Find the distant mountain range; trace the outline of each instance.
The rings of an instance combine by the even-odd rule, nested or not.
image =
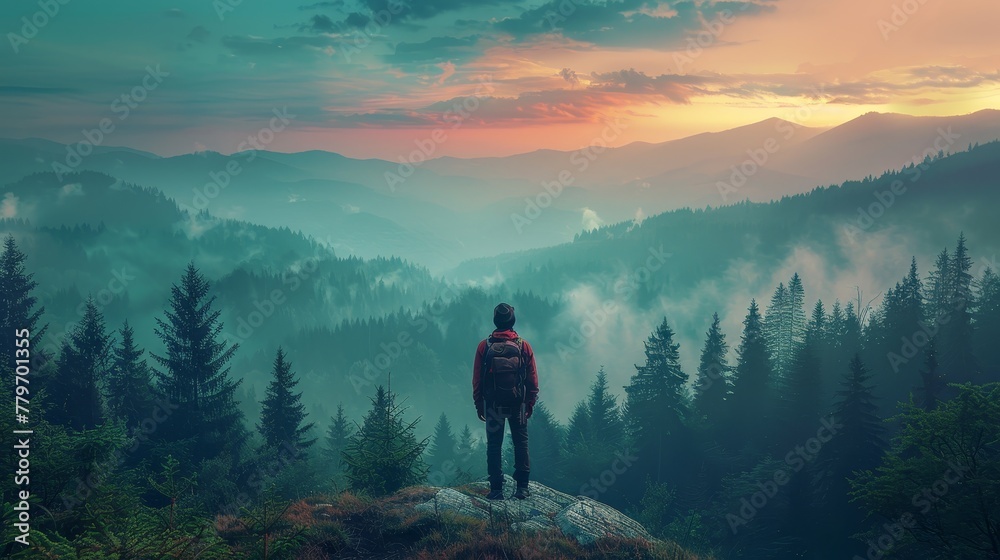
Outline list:
[[[441,273],[484,254],[540,248],[568,241],[583,230],[683,207],[719,206],[743,200],[766,201],[825,185],[882,173],[941,150],[950,153],[1000,138],[1000,111],[989,110],[949,118],[870,113],[831,129],[802,126],[776,118],[745,126],[661,143],[635,142],[619,148],[566,151],[541,150],[507,157],[463,159],[444,157],[412,165],[375,159],[354,159],[321,150],[290,154],[264,151],[225,155],[209,151],[166,158],[130,148],[99,146],[76,159],[74,147],[41,139],[0,139],[0,180],[6,185],[34,172],[52,171],[55,162],[72,171],[95,170],[141,185],[158,188],[184,208],[276,227],[291,227],[332,246],[339,254],[366,257],[397,255]],[[19,217],[31,218],[26,208]]]

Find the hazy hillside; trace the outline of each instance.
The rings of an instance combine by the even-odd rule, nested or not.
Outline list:
[[[992,342],[999,331],[1000,283],[987,270],[996,266],[1000,232],[992,210],[999,204],[1000,141],[877,177],[825,188],[767,203],[676,210],[579,232],[572,242],[521,252],[501,238],[472,249],[484,256],[464,263],[443,278],[399,257],[345,258],[323,241],[289,229],[218,217],[210,211],[188,213],[159,190],[95,172],[74,173],[61,179],[51,172],[29,175],[4,187],[6,252],[21,247],[38,285],[34,292],[50,327],[36,346],[61,360],[44,364],[40,379],[58,395],[59,382],[81,383],[66,360],[79,360],[69,341],[84,348],[78,325],[106,329],[117,345],[126,318],[134,330],[136,344],[154,358],[177,349],[166,344],[158,319],[202,276],[209,286],[203,297],[221,322],[210,335],[234,350],[225,361],[233,392],[226,404],[242,439],[243,426],[264,418],[263,403],[274,402],[276,371],[286,366],[295,382],[296,414],[306,423],[299,436],[324,442],[321,453],[269,477],[289,508],[293,497],[302,533],[316,537],[315,545],[343,551],[349,541],[321,532],[366,526],[348,520],[346,526],[313,522],[301,497],[339,488],[347,474],[328,459],[352,430],[377,440],[389,425],[408,446],[410,459],[425,458],[394,480],[394,488],[431,480],[457,483],[483,476],[481,435],[470,397],[470,363],[477,344],[492,328],[489,312],[499,299],[515,305],[518,332],[533,344],[543,392],[532,422],[532,479],[561,491],[595,497],[640,520],[651,532],[699,553],[746,548],[763,559],[776,541],[785,552],[810,545],[779,540],[798,514],[791,504],[769,508],[754,532],[729,532],[742,498],[781,463],[771,456],[808,437],[806,428],[838,400],[838,391],[855,353],[864,359],[878,404],[874,423],[899,411],[897,404],[918,392],[922,364],[910,360],[898,372],[889,356],[920,326],[923,313],[908,314],[905,302],[945,306],[946,300],[920,288],[956,268],[935,258],[943,249],[959,254],[968,295],[977,303],[969,317],[971,335],[951,331],[941,339],[948,380],[1000,380],[1000,353]],[[722,399],[727,407],[711,425],[700,411],[682,419],[652,417],[675,409],[623,407],[635,394],[643,372],[666,359],[676,385],[677,407],[704,407],[706,331],[741,345],[755,313],[764,333],[756,342],[767,350],[782,323],[797,316],[802,330],[825,345],[796,356],[777,343],[762,367],[774,377],[765,403]],[[162,465],[169,480],[169,458],[181,455],[212,491],[179,502],[212,511],[229,506],[234,479],[248,485],[270,458],[256,455],[250,464],[203,457],[202,433],[185,437],[182,422],[167,427],[184,437],[144,448],[128,463]],[[594,486],[594,475],[633,463],[624,423],[643,413],[643,427],[674,422],[676,427],[647,433],[667,440],[670,461],[656,460],[660,446],[643,439],[634,466],[616,485]],[[396,476],[397,454],[368,453],[352,477]],[[217,516],[212,535],[236,542],[245,534],[227,514]],[[142,509],[140,524],[118,530],[154,527],[160,501]],[[116,423],[80,433],[117,442]],[[844,550],[856,545],[846,537],[861,523],[842,517]],[[255,495],[256,507],[244,515],[265,515],[269,494]],[[724,345],[715,346],[729,364],[746,360]],[[114,508],[115,495],[101,493],[90,504]],[[617,418],[608,434],[588,417]],[[64,487],[77,471],[66,467],[56,479]],[[782,290],[795,285],[797,315]],[[302,192],[323,187],[319,179],[302,180]],[[445,539],[449,546],[468,547],[464,536]],[[996,428],[990,408],[974,406]],[[145,488],[149,478],[120,482]],[[432,532],[432,519],[411,518]],[[261,437],[247,434],[250,446],[261,446]],[[257,205],[275,205],[263,191]],[[948,402],[954,388],[934,397]],[[961,364],[974,351],[975,367]]]
[[[12,182],[29,173],[51,171],[57,161],[63,170],[93,170],[162,191],[182,207],[273,227],[288,227],[327,242],[341,254],[370,258],[390,255],[402,257],[440,273],[484,253],[483,248],[503,238],[505,250],[537,249],[572,240],[574,234],[607,224],[685,207],[721,206],[742,200],[767,201],[822,185],[879,174],[936,151],[935,140],[950,126],[953,133],[936,141],[946,153],[1000,138],[1000,112],[986,111],[972,115],[938,118],[869,114],[829,130],[801,126],[776,118],[741,127],[657,144],[637,143],[606,150],[586,149],[574,152],[545,150],[500,158],[440,158],[411,164],[373,159],[358,160],[319,150],[290,154],[255,150],[227,155],[206,152],[163,158],[142,151],[100,146],[90,155],[74,160],[70,147],[43,140],[0,140],[0,181]]]

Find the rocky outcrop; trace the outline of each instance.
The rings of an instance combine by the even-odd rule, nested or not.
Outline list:
[[[434,488],[434,497],[414,507],[419,511],[430,513],[446,512],[484,520],[504,520],[513,530],[534,531],[555,529],[585,545],[607,536],[654,541],[653,537],[637,522],[611,507],[586,497],[576,497],[534,482],[530,483],[531,496],[523,501],[510,498],[500,501],[485,500],[489,487],[488,482],[480,481],[458,488]],[[508,476],[505,486],[508,496],[513,493],[515,483]]]

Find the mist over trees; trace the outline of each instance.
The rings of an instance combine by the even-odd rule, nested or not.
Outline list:
[[[594,337],[566,338],[561,323],[572,300],[558,286],[578,286],[582,277],[615,289],[610,253],[648,263],[650,240],[698,244],[686,231],[699,219],[734,232],[798,206],[829,205],[862,186],[823,190],[777,203],[669,213],[626,232],[621,224],[581,235],[573,244],[511,259],[554,257],[516,270],[502,285],[458,287],[400,259],[345,259],[301,234],[180,213],[153,190],[117,187],[150,220],[48,227],[9,219],[0,266],[0,310],[7,324],[32,331],[32,422],[40,444],[33,466],[33,493],[52,518],[35,520],[40,549],[53,556],[222,558],[320,541],[316,532],[284,525],[289,508],[317,495],[383,496],[416,484],[459,485],[485,475],[484,435],[471,407],[469,362],[497,299],[513,300],[535,347],[567,347],[570,361],[551,360],[541,372],[542,398],[530,422],[532,479],[573,495],[600,499],[644,521],[657,536],[717,558],[846,558],[890,552],[909,558],[973,558],[998,554],[997,390],[1000,384],[1000,279],[975,244],[989,229],[970,219],[970,232],[925,233],[938,245],[932,253],[914,255],[882,293],[841,302],[837,293],[811,293],[806,271],[785,273],[765,305],[750,297],[691,319],[658,305],[660,296],[685,292],[685,275],[704,274],[718,265],[704,260],[650,271],[648,281],[626,293],[629,309],[654,318],[619,351],[641,356],[627,372],[597,361],[578,371],[574,357],[625,322],[613,316]],[[998,148],[989,146],[937,162],[928,174],[978,169]],[[552,411],[561,370],[569,369],[584,396],[564,414]],[[138,229],[146,234],[142,251],[119,239]],[[780,262],[770,244],[756,254],[764,267]],[[86,187],[112,184],[106,175],[80,175]],[[9,479],[2,484],[6,517],[16,489]],[[57,264],[79,271],[71,284],[54,274]],[[113,255],[133,254],[141,265],[124,270]],[[35,189],[53,185],[42,175],[23,180]],[[681,344],[680,329],[693,330],[697,344]],[[0,429],[14,430],[11,417],[1,417]]]

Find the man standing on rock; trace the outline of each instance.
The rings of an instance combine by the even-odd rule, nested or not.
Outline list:
[[[501,302],[494,310],[493,322],[496,328],[487,339],[480,342],[477,348],[473,368],[473,398],[479,419],[487,424],[487,468],[491,489],[487,499],[495,500],[504,499],[501,455],[505,423],[509,421],[514,450],[514,479],[518,485],[513,497],[520,499],[528,498],[529,465],[527,420],[532,414],[539,390],[535,360],[531,346],[513,330],[515,320],[514,307]]]

